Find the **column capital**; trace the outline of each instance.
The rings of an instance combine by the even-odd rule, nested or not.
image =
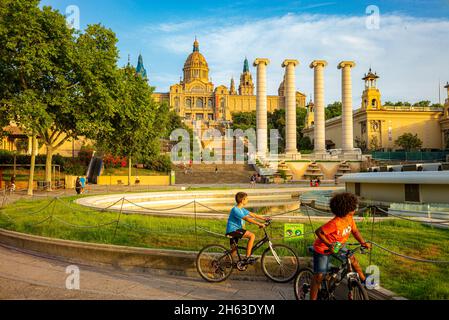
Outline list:
[[[338,64],[338,69],[341,69],[348,66],[351,68],[355,67],[356,65],[357,64],[353,61],[343,61]]]
[[[260,64],[262,63],[266,65],[268,65],[270,62],[271,61],[267,58],[259,58],[255,59],[255,60],[253,64],[254,67],[256,67]]]
[[[319,65],[324,66],[322,67],[326,67],[328,65],[327,61],[323,60],[316,60],[312,61],[309,67],[312,69],[318,66]]]
[[[291,64],[293,64],[295,68],[298,64],[299,66],[299,61],[294,59],[287,59],[285,60],[284,60],[281,66],[282,67],[284,68]]]

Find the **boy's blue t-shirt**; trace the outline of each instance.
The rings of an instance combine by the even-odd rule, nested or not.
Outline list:
[[[243,219],[245,217],[250,213],[247,209],[243,208],[239,208],[235,205],[231,210],[227,223],[226,234],[228,234],[237,230],[242,229],[243,229],[245,223]]]

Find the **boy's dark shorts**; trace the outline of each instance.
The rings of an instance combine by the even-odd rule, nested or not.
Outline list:
[[[238,244],[239,239],[243,238],[243,237],[247,230],[243,229],[239,229],[235,231],[234,231],[225,235],[230,238],[230,243],[231,247]]]

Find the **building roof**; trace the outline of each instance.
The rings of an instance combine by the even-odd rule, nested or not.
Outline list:
[[[411,171],[409,172],[383,172],[363,173],[359,173],[347,174],[340,178],[340,181],[347,183],[376,183],[399,184],[442,184],[449,185],[449,171],[429,171],[415,172]]]
[[[144,66],[143,59],[142,55],[140,53],[138,59],[138,64],[136,68],[136,72],[142,76],[143,78],[147,78],[147,72]]]
[[[196,38],[193,47],[193,51],[188,57],[184,65],[184,68],[204,68],[208,69],[208,65],[206,60],[204,56],[200,53],[199,48],[199,43],[197,39]]]

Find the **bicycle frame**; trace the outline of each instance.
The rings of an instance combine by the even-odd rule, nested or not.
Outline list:
[[[355,252],[361,248],[360,246],[349,251],[345,255],[345,260],[339,268],[338,266],[338,270],[332,272],[328,272],[324,281],[325,289],[328,299],[334,296],[335,289],[342,283],[344,279],[349,279],[347,280],[353,279],[359,281],[359,277],[357,273],[353,269],[351,261],[351,257],[355,254]],[[341,258],[333,254],[335,258],[341,261]],[[340,279],[338,280],[335,278],[341,273]],[[320,291],[324,289],[322,288]]]
[[[266,243],[268,242],[270,247],[271,248],[272,248],[272,244],[268,235],[265,228],[262,230],[264,230],[265,236],[254,245],[252,250],[253,252],[260,248],[261,247]],[[239,250],[245,250],[248,248],[240,246],[237,245],[236,247],[236,251],[238,256],[239,261],[243,260],[242,259]],[[279,259],[273,250],[272,250],[278,263],[280,263],[279,260]],[[232,249],[228,251],[230,252],[228,253],[232,253],[233,249]]]

